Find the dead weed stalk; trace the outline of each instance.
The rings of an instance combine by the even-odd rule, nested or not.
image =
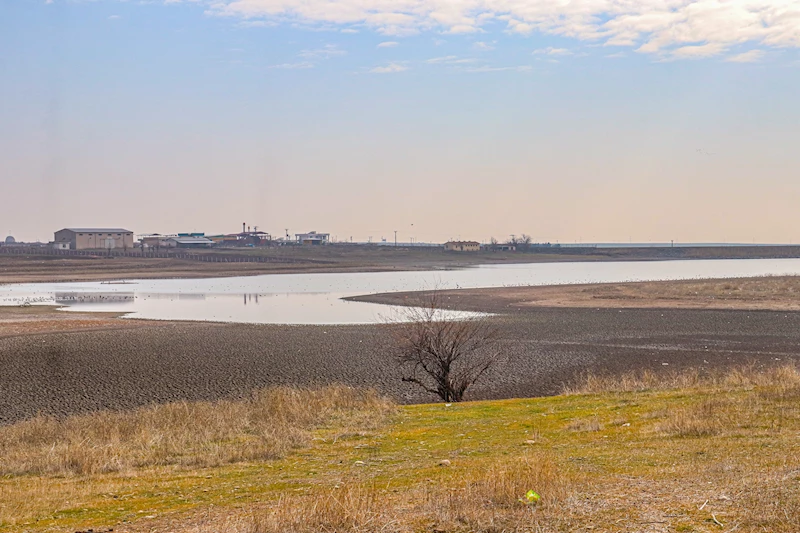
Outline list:
[[[90,474],[117,471],[133,468],[174,464],[201,467],[228,463],[281,457],[291,450],[308,445],[312,429],[334,423],[362,429],[380,424],[395,409],[390,402],[373,391],[340,386],[330,386],[317,389],[279,387],[262,390],[245,399],[210,402],[184,402],[152,406],[125,412],[107,411],[61,419],[44,416],[0,428],[0,475],[40,474]]]

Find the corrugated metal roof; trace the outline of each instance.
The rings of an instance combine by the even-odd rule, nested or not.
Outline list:
[[[134,233],[131,231],[126,229],[116,228],[63,228],[65,229],[60,231],[66,230],[79,233]]]
[[[177,238],[171,238],[167,240],[173,241],[177,243],[184,244],[213,244],[213,241],[203,237],[181,237]]]

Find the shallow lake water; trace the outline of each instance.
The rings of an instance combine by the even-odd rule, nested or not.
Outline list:
[[[393,313],[392,307],[369,303],[344,301],[344,297],[376,293],[438,289],[476,288],[712,278],[745,277],[771,275],[800,275],[800,259],[751,259],[747,260],[698,260],[627,262],[589,262],[487,265],[459,270],[406,272],[282,274],[227,278],[24,284],[0,285],[0,305],[40,304],[61,305],[68,311],[124,312],[130,318],[284,324],[359,324],[380,322]]]

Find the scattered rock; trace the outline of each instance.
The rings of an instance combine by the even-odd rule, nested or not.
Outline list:
[[[366,463],[363,461],[362,461],[359,460],[354,462],[354,466],[366,466]]]
[[[537,442],[534,440],[525,440],[524,443],[526,445],[535,445]]]
[[[444,460],[439,461],[438,465],[442,467],[447,467],[451,466],[451,461],[447,459],[442,459]]]

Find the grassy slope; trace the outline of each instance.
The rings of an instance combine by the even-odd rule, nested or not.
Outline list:
[[[481,522],[509,514],[513,527],[534,523],[546,530],[657,531],[799,531],[800,522],[800,384],[791,381],[769,385],[729,382],[664,390],[573,395],[549,398],[402,407],[392,421],[374,429],[331,427],[317,429],[313,444],[278,460],[201,468],[179,467],[151,467],[113,474],[9,477],[0,481],[0,531],[67,530],[112,527],[117,531],[219,531],[225,522],[231,531],[269,530],[268,512],[282,496],[282,506],[309,507],[310,503],[324,501],[343,486],[356,486],[378,495],[379,508],[360,506],[348,526],[364,532],[404,523],[421,530],[493,530]],[[519,496],[531,487],[542,494],[541,512],[520,515],[512,500],[498,505],[474,502],[485,511],[448,524],[436,500],[432,508],[422,500],[442,497],[428,487],[463,488],[466,479],[480,484],[484,469],[518,469],[523,462],[550,465],[547,475],[529,478],[543,486],[527,486],[525,479],[514,479]],[[441,459],[451,460],[451,467],[438,466]],[[245,523],[229,521],[245,514]]]

